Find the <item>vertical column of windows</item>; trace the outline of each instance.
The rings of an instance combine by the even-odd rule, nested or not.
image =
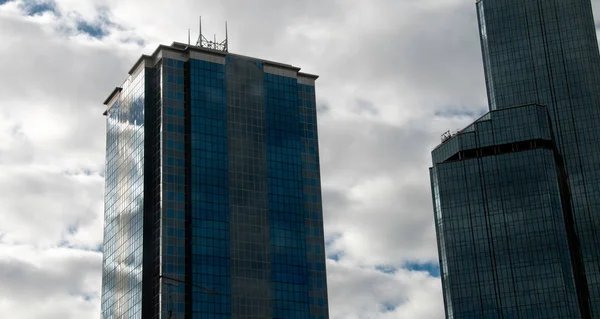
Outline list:
[[[265,147],[265,112],[263,88],[263,68],[261,63],[228,56],[226,60],[227,110],[227,128],[229,144],[229,196],[231,240],[231,296],[232,318],[249,319],[272,318],[270,274],[271,266],[269,257],[271,250],[269,239],[269,227],[270,223],[267,190],[267,163]]]
[[[163,61],[161,60],[152,69],[152,76],[149,84],[150,90],[146,94],[152,94],[150,103],[151,107],[148,111],[153,113],[149,118],[152,122],[147,124],[152,126],[148,132],[153,136],[147,136],[150,146],[146,151],[148,156],[145,157],[145,165],[148,166],[146,171],[149,172],[150,182],[146,189],[146,194],[151,197],[147,203],[151,206],[146,210],[152,216],[146,216],[149,226],[145,231],[147,238],[147,242],[150,247],[146,247],[145,251],[149,254],[144,256],[146,265],[151,269],[146,269],[145,275],[150,278],[151,283],[146,283],[150,290],[143,292],[151,295],[144,296],[144,301],[150,304],[144,304],[144,311],[148,312],[151,319],[159,319],[161,306],[159,301],[162,299],[160,295],[163,290],[162,281],[157,277],[160,273],[162,266],[160,262],[160,250],[162,246],[161,237],[162,214],[161,211],[162,204],[161,191],[162,193],[161,176],[162,133],[163,91]]]
[[[321,197],[320,171],[317,126],[317,116],[314,86],[300,84],[297,89],[299,100],[298,107],[301,125],[301,148],[303,188],[303,203],[307,249],[310,319],[323,319],[328,318],[328,311],[324,237],[323,226],[323,215]]]
[[[185,312],[185,285],[180,282],[185,281],[185,193],[186,189],[185,175],[185,111],[184,62],[165,58],[162,61],[162,105],[161,134],[160,175],[162,188],[161,193],[161,218],[160,237],[161,273],[162,277],[161,310],[165,318],[170,311],[173,316],[182,316]]]
[[[273,290],[273,318],[310,318],[308,292],[307,245],[305,231],[305,211],[303,205],[302,153],[302,130],[298,105],[298,85],[295,79],[265,73],[266,138],[267,146],[270,224],[271,236],[271,278]]]
[[[143,207],[144,175],[144,111],[145,89],[145,70],[138,75],[126,81],[117,101],[108,112],[107,127],[105,222],[103,267],[102,318],[141,318],[142,274]]]
[[[228,171],[229,167],[227,131],[227,108],[225,102],[225,71],[223,65],[197,60],[190,60],[189,65],[190,69],[191,127],[191,237],[192,311],[192,315],[214,319],[231,318],[231,280],[229,206],[229,186]],[[207,293],[201,286],[216,292],[216,294]]]
[[[118,110],[120,102],[118,99],[113,105],[110,112],[107,115],[107,128],[106,157],[104,219],[103,265],[102,292],[102,299],[101,304],[102,318],[112,318],[115,310],[115,264],[115,248],[117,232],[116,214],[117,196],[117,186],[118,137]]]

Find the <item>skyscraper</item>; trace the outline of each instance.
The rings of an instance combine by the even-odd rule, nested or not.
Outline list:
[[[315,75],[302,73],[298,67],[227,53],[227,46],[202,39],[196,46],[178,43],[159,46],[151,56],[144,55],[136,62],[122,86],[115,89],[106,100],[107,134],[105,219],[102,294],[102,319],[141,318],[237,318],[326,319],[328,312],[315,95]]]
[[[446,318],[600,318],[600,58],[590,0],[479,0],[477,6],[482,50],[490,112],[457,133],[444,135],[442,144],[432,151],[433,166],[430,170]]]

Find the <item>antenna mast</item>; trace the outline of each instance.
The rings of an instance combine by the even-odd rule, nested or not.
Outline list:
[[[214,36],[213,41],[209,40],[203,35],[202,30],[202,21],[200,15],[199,20],[199,35],[197,40],[196,45],[200,47],[219,51],[228,52],[228,38],[227,21],[225,24],[226,33],[225,40],[221,41],[222,42],[217,42],[216,33]]]

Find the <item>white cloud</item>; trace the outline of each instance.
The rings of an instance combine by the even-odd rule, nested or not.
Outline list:
[[[3,243],[42,245],[55,245],[67,240],[72,245],[94,248],[99,245],[102,235],[102,220],[103,178],[96,174],[90,175],[75,175],[69,172],[51,171],[46,168],[34,165],[27,165],[23,167],[9,166],[3,172],[3,177],[0,181],[0,205],[3,209],[2,220],[0,224],[0,232],[5,234],[2,239]],[[74,229],[74,233],[70,234],[68,229]]]
[[[187,42],[187,28],[192,28],[193,42],[197,36],[197,16],[202,14],[205,33],[224,36],[224,21],[228,19],[231,52],[294,64],[321,76],[317,82],[319,124],[326,235],[331,239],[327,253],[340,261],[327,261],[331,318],[443,318],[440,280],[425,273],[401,269],[408,263],[435,263],[437,259],[428,173],[430,151],[444,131],[465,126],[486,104],[474,2],[460,0],[351,0],[308,1],[168,0],[56,0],[56,12],[24,17],[21,0],[0,4],[0,172],[0,217],[0,318],[98,318],[101,268],[101,254],[92,251],[101,243],[105,130],[102,102],[113,87],[121,84],[133,62],[143,53],[151,53],[159,43]],[[81,21],[102,29],[105,34],[100,40],[77,28]],[[380,264],[398,269],[389,275],[375,269]]]
[[[440,302],[441,296],[438,279],[430,277],[425,273],[400,270],[393,274],[386,274],[372,268],[362,267],[346,263],[329,261],[327,266],[329,274],[328,279],[331,289],[329,302],[332,319],[404,318],[419,319],[443,318],[443,307]]]
[[[12,245],[0,244],[0,297],[0,315],[5,318],[35,319],[40,318],[56,319],[63,318],[88,318],[97,317],[100,310],[99,297],[101,283],[98,274],[101,270],[101,253],[51,247],[37,248],[27,245]]]

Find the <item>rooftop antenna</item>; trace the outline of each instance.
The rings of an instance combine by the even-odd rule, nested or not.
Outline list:
[[[202,32],[202,21],[200,15],[199,20],[199,34],[198,39],[195,46],[197,46],[209,49],[221,51],[228,52],[228,37],[227,22],[225,23],[226,29],[226,35],[225,39],[221,42],[217,42],[216,33],[212,41],[207,39]]]
[[[190,46],[191,42],[191,32],[189,28],[188,29],[188,46]]]
[[[225,51],[228,52],[228,42],[229,44],[228,38],[228,34],[227,21],[225,21],[225,29],[226,33],[225,42]]]

